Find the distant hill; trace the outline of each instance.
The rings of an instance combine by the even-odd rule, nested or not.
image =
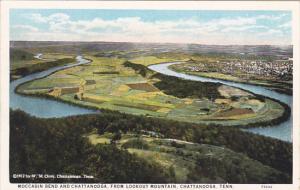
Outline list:
[[[34,54],[31,53],[23,50],[18,49],[10,48],[10,60],[14,61],[23,60],[30,60],[34,59]]]
[[[215,45],[193,44],[160,43],[145,43],[123,42],[93,42],[49,41],[10,41],[10,47],[16,49],[26,49],[33,52],[49,52],[72,53],[81,54],[87,52],[95,52],[95,53],[111,51],[110,53],[117,53],[114,51],[133,51],[130,53],[140,54],[144,53],[151,54],[157,54],[171,52],[179,52],[193,54],[206,54],[219,56],[222,55],[247,56],[266,56],[273,57],[276,59],[287,59],[293,57],[293,45],[285,46],[259,45]]]

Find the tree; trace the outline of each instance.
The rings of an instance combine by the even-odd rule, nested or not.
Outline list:
[[[119,129],[115,134],[114,132],[114,135],[111,140],[111,144],[116,144],[117,141],[121,139],[122,135]]]

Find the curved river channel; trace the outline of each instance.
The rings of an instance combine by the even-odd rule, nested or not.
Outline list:
[[[19,109],[24,111],[34,116],[43,118],[62,117],[66,116],[87,114],[94,113],[99,112],[94,110],[72,105],[58,101],[54,100],[37,97],[24,96],[16,93],[15,92],[16,87],[21,84],[29,81],[42,78],[51,74],[57,71],[76,66],[90,63],[90,61],[85,59],[80,56],[76,57],[77,62],[73,64],[55,67],[41,72],[32,74],[19,79],[15,80],[10,83],[10,108],[15,109]],[[149,66],[149,68],[157,72],[167,75],[175,76],[181,78],[198,81],[207,82],[218,82],[227,85],[247,90],[252,92],[258,94],[275,99],[287,104],[291,107],[292,105],[292,96],[287,95],[275,92],[267,89],[263,87],[247,84],[238,83],[220,80],[201,77],[178,73],[169,69],[168,66],[175,64],[179,64],[181,62],[173,62],[169,63],[165,63]],[[292,116],[287,121],[275,126],[264,128],[255,128],[247,129],[247,131],[291,142],[292,140],[291,136],[292,132]],[[39,53],[39,58],[41,56]]]
[[[91,113],[95,113],[95,111],[77,106],[75,106],[54,100],[44,98],[36,97],[25,96],[15,93],[15,88],[19,85],[26,82],[37,79],[42,78],[51,74],[56,71],[72,67],[79,65],[90,63],[90,61],[84,59],[80,56],[76,56],[77,63],[62,66],[54,67],[45,71],[28,75],[22,78],[15,80],[10,83],[10,108],[16,109],[20,109],[34,116],[45,118],[57,117],[61,117],[73,115],[87,114]]]
[[[246,90],[254,93],[275,99],[284,103],[291,107],[292,111],[292,96],[276,92],[263,87],[249,84],[239,83],[221,80],[190,75],[182,73],[179,73],[169,69],[168,67],[175,64],[179,64],[182,62],[171,62],[169,63],[165,63],[154,65],[149,66],[150,69],[157,72],[167,75],[174,76],[181,78],[195,81],[208,82],[220,83],[231,86]],[[251,132],[267,136],[291,142],[292,140],[292,115],[288,120],[275,126],[269,127],[259,127],[255,128],[247,129],[246,130]]]

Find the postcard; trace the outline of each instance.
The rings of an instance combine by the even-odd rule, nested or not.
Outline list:
[[[299,33],[299,1],[284,1],[209,2],[203,1],[122,1],[2,1],[1,9],[1,189],[281,189],[299,189],[299,111]]]

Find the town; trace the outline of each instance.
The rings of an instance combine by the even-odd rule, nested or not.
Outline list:
[[[277,60],[270,62],[262,60],[243,60],[219,61],[207,63],[201,62],[196,62],[196,64],[187,64],[183,67],[185,71],[202,72],[216,72],[220,73],[233,75],[246,74],[250,77],[253,75],[260,76],[268,79],[269,80],[282,80],[287,81],[292,80],[293,76],[293,64],[291,59],[287,60]],[[194,61],[190,60],[190,63]]]

